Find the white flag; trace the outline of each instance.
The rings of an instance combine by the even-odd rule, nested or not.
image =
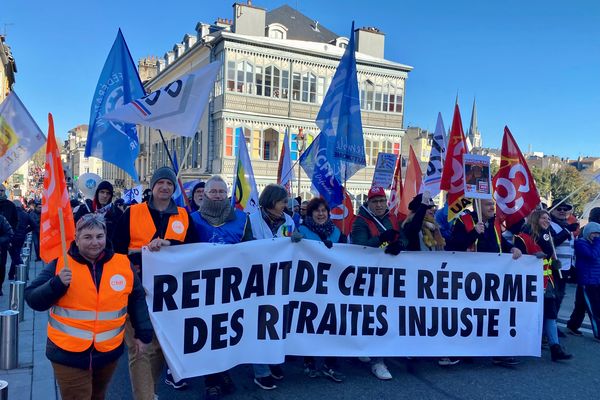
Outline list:
[[[217,75],[222,65],[222,61],[215,61],[189,74],[185,75],[163,87],[139,99],[134,100],[103,115],[103,119],[120,121],[148,126],[157,129],[161,129],[184,136],[192,137],[196,134],[199,122],[205,110]]]
[[[143,189],[142,185],[137,185],[131,189],[125,190],[124,197],[123,197],[126,204],[130,204],[134,200],[138,203],[142,203],[142,195]]]
[[[444,161],[445,147],[445,131],[442,118],[441,113],[438,113],[438,117],[432,143],[427,171],[424,178],[421,190],[422,192],[429,191],[432,197],[434,197],[440,193],[440,188],[443,165]]]
[[[15,93],[11,92],[0,105],[0,182],[4,181],[22,165],[36,152],[41,148],[46,141],[46,138],[23,104]]]

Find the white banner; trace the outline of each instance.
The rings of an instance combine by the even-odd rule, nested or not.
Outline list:
[[[543,298],[542,261],[532,256],[524,256],[515,261],[507,254],[432,252],[407,252],[393,257],[379,249],[343,244],[327,249],[321,242],[305,240],[298,243],[283,238],[247,242],[233,245],[195,244],[164,248],[159,252],[143,251],[143,283],[154,328],[172,372],[177,378],[198,376],[225,370],[243,363],[282,363],[286,355],[342,356],[540,356]]]
[[[11,92],[0,105],[0,182],[2,182],[10,176],[22,165],[34,155],[46,142],[46,138],[21,101],[15,92]]]
[[[189,74],[183,76],[163,87],[139,99],[134,100],[103,115],[102,119],[113,120],[144,125],[156,129],[161,129],[184,136],[193,137],[196,133],[199,122],[209,101],[209,96],[213,88],[215,79],[222,65],[221,61],[215,61]]]

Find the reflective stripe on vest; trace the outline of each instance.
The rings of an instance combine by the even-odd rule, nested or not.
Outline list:
[[[542,251],[541,247],[537,244],[529,234],[523,233],[514,236],[519,239],[523,242],[525,246],[525,250],[526,254],[533,255],[537,253]],[[544,288],[545,290],[549,282],[554,286],[554,284],[551,267],[552,261],[550,258],[543,258],[543,278]]]
[[[90,311],[86,311],[71,309],[66,308],[57,306],[53,306],[51,309],[52,313],[59,316],[73,319],[84,320],[93,320],[97,319],[101,321],[104,320],[109,320],[116,319],[123,316],[127,314],[127,306],[121,309],[116,311],[98,312]]]
[[[143,203],[134,205],[130,207],[130,237],[129,250],[139,250],[146,245],[155,237],[157,230],[153,220],[147,203]],[[189,222],[187,211],[183,208],[177,207],[179,213],[170,215],[163,239],[170,240],[184,241],[187,233]]]
[[[134,275],[127,257],[116,253],[110,260],[103,265],[100,281],[96,286],[94,274],[87,265],[75,261],[72,257],[68,256],[69,267],[73,273],[71,283],[66,292],[49,310],[48,327],[48,338],[61,349],[72,352],[82,352],[92,347],[101,352],[107,352],[115,349],[123,343],[124,326],[127,315],[128,298],[133,289]],[[64,267],[64,261],[61,257],[57,263],[56,272],[57,276]]]
[[[78,338],[83,340],[90,341],[94,339],[94,332],[92,331],[84,330],[73,327],[56,320],[57,319],[51,318],[48,321],[51,327],[60,331],[72,337]],[[95,337],[95,342],[97,343],[106,341],[115,338],[125,329],[124,324],[114,329],[108,331],[97,333]]]

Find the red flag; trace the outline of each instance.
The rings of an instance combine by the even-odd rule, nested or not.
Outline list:
[[[391,189],[390,196],[388,203],[388,208],[390,211],[390,213],[398,217],[399,207],[402,196],[403,189],[402,176],[402,157],[400,154],[397,160],[394,176]]]
[[[42,203],[42,208],[40,230],[40,248],[41,258],[47,263],[57,258],[62,255],[59,213],[59,209],[62,209],[65,234],[65,245],[68,246],[75,236],[75,231],[73,215],[69,201],[69,197],[64,176],[63,167],[55,137],[52,114],[48,114],[48,120],[49,124],[48,133]]]
[[[464,197],[464,182],[463,157],[467,150],[465,136],[463,130],[461,118],[458,104],[455,104],[453,120],[447,147],[446,157],[442,174],[441,189],[447,191],[448,213],[448,221],[451,221],[459,215],[470,202],[469,200]]]
[[[341,230],[344,235],[348,235],[351,233],[352,227],[355,217],[353,205],[352,201],[347,191],[344,188],[344,198],[342,204],[339,205],[331,210],[330,217],[333,223]]]
[[[399,216],[401,220],[405,219],[409,213],[408,205],[420,191],[422,184],[422,174],[419,162],[411,145],[410,147],[409,152],[409,158],[407,166],[406,175],[404,182],[402,195],[399,206]]]
[[[500,167],[493,180],[494,196],[497,206],[497,219],[501,222],[505,221],[507,228],[529,215],[536,207],[540,202],[540,198],[533,177],[523,156],[508,127],[505,125],[501,153],[501,158]]]

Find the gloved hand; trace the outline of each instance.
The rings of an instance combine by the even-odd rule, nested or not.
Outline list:
[[[538,252],[534,254],[538,259],[542,259],[546,257],[545,253],[541,251]]]
[[[395,241],[391,243],[385,248],[385,254],[397,255],[401,252],[402,248],[403,247],[401,242],[399,241]]]
[[[551,269],[555,271],[557,271],[561,269],[562,264],[560,260],[558,259],[552,259],[551,262]]]
[[[570,232],[574,232],[578,230],[580,225],[578,224],[580,223],[572,223],[568,225],[567,224],[566,229]]]
[[[303,235],[298,231],[296,230],[292,233],[291,237],[291,241],[294,243],[297,243],[301,241],[303,239]]]
[[[394,240],[399,232],[393,229],[389,229],[379,234],[379,238],[382,243],[385,242],[390,242]]]
[[[332,241],[328,239],[326,239],[322,241],[325,246],[329,249],[331,249],[333,245]]]

